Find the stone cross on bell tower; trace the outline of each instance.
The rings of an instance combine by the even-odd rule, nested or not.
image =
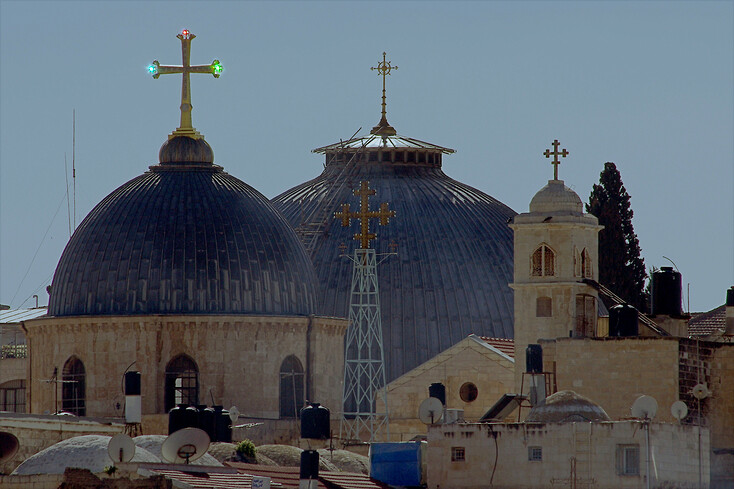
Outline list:
[[[552,143],[554,150],[552,153],[549,148],[548,150],[547,148],[543,154],[546,158],[553,156],[554,160],[550,163],[554,165],[554,180],[558,180],[558,165],[560,164],[560,160],[557,158],[560,156],[565,158],[570,153],[564,148],[561,152],[557,151],[560,144],[556,138]]]
[[[166,66],[162,65],[156,60],[147,68],[155,80],[162,74],[183,74],[182,79],[181,102],[180,108],[181,112],[180,125],[169,137],[169,139],[179,136],[185,136],[194,139],[198,139],[202,138],[201,134],[196,131],[192,124],[192,111],[190,81],[190,73],[204,73],[211,74],[217,79],[224,69],[217,58],[209,65],[190,65],[190,52],[191,42],[196,36],[185,29],[176,37],[181,40],[182,48],[182,66]]]

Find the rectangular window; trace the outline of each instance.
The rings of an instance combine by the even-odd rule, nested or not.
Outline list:
[[[542,447],[528,447],[528,460],[531,461],[542,461]]]
[[[538,297],[536,300],[536,317],[552,317],[552,299],[549,297]]]
[[[451,450],[451,461],[454,462],[461,462],[465,461],[465,447],[452,447]]]
[[[617,460],[617,473],[620,475],[626,475],[635,476],[640,474],[640,454],[639,445],[635,444],[628,445],[617,445],[616,462]]]

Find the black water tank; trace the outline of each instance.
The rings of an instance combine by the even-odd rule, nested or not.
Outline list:
[[[446,405],[446,389],[443,383],[432,383],[429,387],[429,397],[437,398],[441,401],[442,405]]]
[[[682,297],[681,278],[681,274],[670,267],[662,267],[661,269],[653,272],[652,295],[652,315],[659,315],[682,316],[682,311],[681,303]]]
[[[301,453],[300,474],[300,480],[316,479],[318,478],[319,470],[319,453],[315,450],[305,450]]]
[[[211,441],[226,442],[232,442],[232,423],[229,417],[229,411],[223,409],[223,406],[216,405],[212,407],[214,411],[215,430],[215,436]]]
[[[543,372],[543,362],[542,349],[541,345],[537,344],[529,344],[526,349],[526,372],[528,373],[539,374]]]
[[[734,285],[727,290],[726,299],[726,307],[734,307]]]
[[[625,304],[623,305],[616,305],[610,308],[609,313],[609,337],[633,337],[639,335],[638,326],[638,310],[631,305]]]
[[[181,429],[189,427],[197,427],[198,421],[198,413],[196,408],[192,406],[190,407],[185,404],[180,404],[169,411],[169,425],[168,429],[169,435]]]
[[[312,403],[300,410],[301,430],[301,438],[310,439],[328,439],[330,436],[330,411],[318,403]]]
[[[208,407],[204,405],[197,406],[198,414],[198,418],[197,427],[202,430],[206,432],[212,442],[216,441],[215,422],[215,413],[213,409]]]
[[[125,373],[124,380],[125,389],[124,390],[126,396],[137,396],[141,395],[141,376],[140,372],[134,371],[129,371]]]

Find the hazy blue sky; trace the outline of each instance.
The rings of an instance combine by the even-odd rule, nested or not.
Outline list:
[[[320,173],[323,159],[309,150],[370,129],[379,119],[381,81],[373,70],[383,51],[398,69],[388,78],[388,119],[400,134],[457,149],[457,153],[443,158],[446,174],[486,192],[519,212],[527,212],[529,200],[552,176],[552,167],[541,154],[556,137],[571,152],[560,167],[560,177],[586,201],[606,161],[615,161],[631,198],[634,220],[647,267],[670,265],[663,255],[674,260],[690,288],[690,310],[705,311],[723,303],[726,289],[734,283],[734,4],[730,2],[185,2],[0,1],[0,304],[31,307],[34,292],[47,304],[46,288],[69,236],[64,157],[72,164],[72,110],[76,109],[76,213],[78,222],[108,193],[157,162],[157,150],[179,121],[180,75],[166,75],[154,81],[146,71],[148,63],[181,64],[180,43],[175,36],[184,27],[194,33],[192,64],[206,64],[218,57],[226,68],[222,77],[192,75],[193,121],[215,150],[215,162],[270,198]]]

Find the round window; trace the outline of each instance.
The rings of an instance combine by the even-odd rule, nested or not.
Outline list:
[[[472,402],[477,399],[478,395],[478,390],[475,384],[471,382],[465,382],[460,388],[460,398],[465,402]]]

